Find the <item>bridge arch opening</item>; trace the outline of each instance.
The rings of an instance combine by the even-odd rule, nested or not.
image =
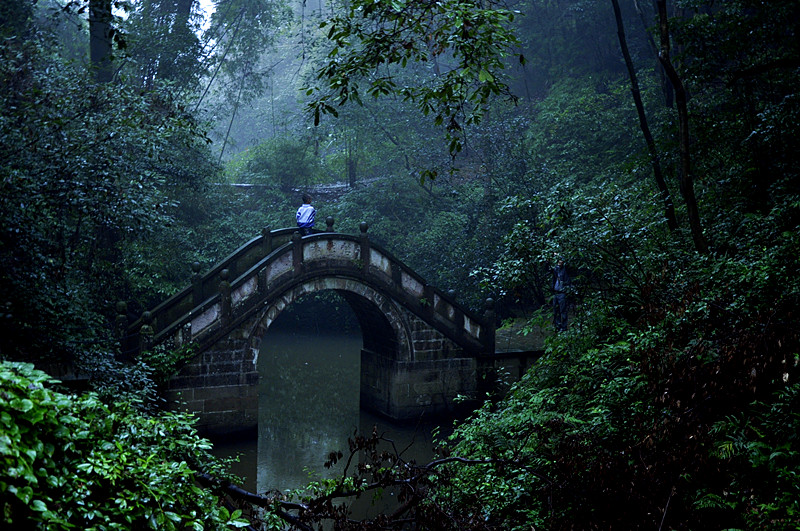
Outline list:
[[[305,471],[296,463],[315,463],[329,450],[347,447],[347,438],[356,429],[363,431],[361,409],[374,410],[369,403],[362,404],[364,377],[362,360],[366,360],[367,370],[376,357],[396,359],[403,356],[403,347],[410,348],[407,326],[395,305],[367,286],[344,279],[325,279],[296,286],[275,299],[263,312],[253,328],[249,344],[260,344],[255,359],[258,375],[258,488],[291,487],[303,483]],[[325,473],[341,473],[333,469]]]
[[[260,345],[260,338],[264,338],[270,326],[286,308],[308,295],[319,292],[332,291],[349,305],[360,327],[364,351],[394,360],[407,361],[413,358],[411,333],[409,325],[398,307],[389,299],[367,285],[348,278],[321,278],[296,285],[274,299],[261,313],[249,335],[249,345]],[[254,360],[258,359],[260,346],[253,353]]]
[[[333,391],[339,394],[354,396],[357,405],[360,380],[360,361],[363,339],[358,319],[346,300],[334,291],[303,295],[285,307],[270,323],[260,340],[256,368],[259,375],[260,410],[265,406],[272,408],[272,402],[296,402],[299,396],[314,396],[317,400],[329,402],[334,399],[325,394],[331,389],[328,380],[337,380],[339,388],[354,389],[354,393]],[[262,395],[267,395],[268,401],[264,403]]]

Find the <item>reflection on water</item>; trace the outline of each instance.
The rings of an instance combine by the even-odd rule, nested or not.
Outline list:
[[[359,334],[302,333],[271,329],[264,338],[259,355],[260,388],[258,440],[229,441],[215,444],[216,454],[224,456],[239,455],[241,461],[232,468],[232,472],[244,479],[244,488],[261,493],[275,489],[283,491],[304,486],[312,479],[341,476],[345,459],[329,470],[323,466],[330,452],[340,450],[347,454],[348,440],[357,428],[363,435],[369,435],[375,425],[386,438],[393,440],[397,449],[407,461],[425,462],[432,457],[431,432],[436,423],[397,424],[359,409],[360,379],[360,353],[362,342]]]
[[[347,437],[352,435],[359,422],[360,351],[361,337],[337,335],[314,335],[299,333],[276,332],[267,334],[263,342],[259,357],[260,382],[257,487],[260,492],[271,489],[285,490],[298,487],[323,475],[330,478],[342,472],[335,467],[327,471],[322,465],[331,451],[347,449]]]

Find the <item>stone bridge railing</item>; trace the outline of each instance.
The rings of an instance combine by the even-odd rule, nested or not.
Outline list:
[[[191,285],[144,314],[129,327],[123,349],[130,357],[156,344],[169,343],[176,347],[193,341],[202,350],[230,331],[267,301],[299,282],[328,275],[356,278],[390,297],[460,346],[467,353],[474,355],[494,352],[494,316],[490,301],[485,315],[478,316],[458,304],[451,294],[445,294],[427,283],[405,264],[369,240],[366,223],[361,224],[359,236],[333,233],[333,219],[328,217],[326,230],[301,238],[294,228],[271,231],[266,229],[204,274],[199,273],[199,264],[193,264],[194,273]]]

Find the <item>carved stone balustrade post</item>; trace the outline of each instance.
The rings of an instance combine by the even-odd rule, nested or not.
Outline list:
[[[370,243],[367,232],[369,226],[367,222],[363,221],[359,224],[360,234],[360,258],[362,262],[362,267],[365,274],[368,272],[370,260]]]
[[[197,306],[201,303],[203,299],[202,288],[202,278],[199,272],[201,268],[200,262],[194,261],[191,266],[192,272],[191,280],[192,286],[192,298],[193,306]]]
[[[128,326],[127,307],[127,303],[123,301],[116,302],[115,308],[116,312],[115,323],[115,331],[117,338],[120,341],[121,347],[124,343]]]
[[[496,315],[495,302],[493,298],[486,298],[486,309],[485,316],[486,326],[488,327],[486,335],[488,344],[494,347],[495,343],[496,327]]]
[[[153,343],[154,333],[152,324],[153,318],[151,312],[145,311],[142,315],[142,325],[140,329],[140,342],[139,349],[140,353],[151,349]]]
[[[295,276],[301,275],[303,270],[303,249],[302,238],[299,232],[295,232],[292,236],[292,264]]]
[[[269,255],[272,251],[272,240],[271,231],[269,227],[262,228],[262,243],[263,255],[265,256]]]
[[[221,318],[224,325],[230,322],[232,310],[231,299],[231,285],[228,279],[230,274],[229,269],[223,269],[220,273],[220,278],[219,289],[221,305]]]

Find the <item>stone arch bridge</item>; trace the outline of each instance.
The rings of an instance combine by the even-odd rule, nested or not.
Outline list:
[[[144,314],[128,328],[124,349],[129,355],[161,345],[187,348],[193,357],[169,383],[169,396],[199,415],[199,428],[212,432],[255,427],[258,419],[258,379],[257,362],[261,341],[267,329],[284,308],[305,294],[326,290],[336,291],[350,304],[360,324],[363,341],[361,360],[361,406],[395,419],[417,418],[423,411],[435,414],[449,410],[456,395],[474,395],[480,386],[481,359],[491,364],[495,351],[495,317],[490,303],[485,315],[474,314],[456,302],[452,294],[441,293],[395,257],[369,240],[366,223],[361,224],[359,236],[333,232],[333,219],[328,218],[327,229],[301,238],[295,229],[265,230],[203,275],[199,273],[199,264],[194,264],[193,284]]]

